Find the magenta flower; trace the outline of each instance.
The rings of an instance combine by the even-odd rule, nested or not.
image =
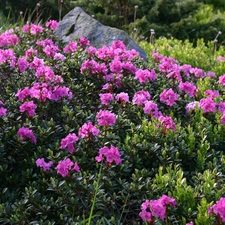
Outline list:
[[[39,34],[37,33],[42,33],[43,31],[43,27],[39,25],[33,24],[31,24],[30,29],[30,33],[34,35]]]
[[[225,58],[221,56],[220,55],[217,59],[217,62],[225,61]]]
[[[79,40],[79,43],[81,47],[85,47],[90,45],[90,41],[83,37],[82,36]]]
[[[129,95],[127,93],[123,92],[122,92],[118,94],[117,94],[115,98],[116,100],[122,102],[120,103],[125,103],[129,102]]]
[[[114,100],[114,98],[112,94],[110,93],[105,93],[103,94],[99,94],[101,102],[101,104],[106,105],[108,105],[109,102]]]
[[[221,124],[225,125],[225,114],[224,112],[220,120]]]
[[[83,124],[81,128],[79,129],[78,134],[80,136],[83,138],[90,138],[92,136],[98,136],[98,135],[100,131],[100,130],[95,127],[92,123],[93,122],[90,122]]]
[[[41,101],[42,102],[46,101],[46,99],[50,99],[51,93],[51,87],[46,83],[36,83],[30,88],[29,93],[30,97],[35,98]]]
[[[178,100],[179,95],[176,93],[170,88],[169,90],[164,90],[160,95],[160,101],[165,103],[169,106],[170,106],[174,105],[176,100]]]
[[[21,71],[19,72],[25,72],[28,67],[29,67],[29,63],[26,59],[25,57],[21,57],[23,58],[19,58],[17,62],[19,70]]]
[[[166,130],[174,130],[172,131],[176,132],[176,125],[171,117],[169,116],[163,117],[165,116],[159,116],[159,118],[158,118],[161,123],[162,124],[164,129],[163,131],[165,134]]]
[[[225,102],[221,102],[217,104],[218,110],[219,112],[224,113],[225,111]]]
[[[192,83],[187,81],[185,82],[180,82],[179,87],[180,90],[183,91],[191,97],[194,97],[196,94],[197,87]]]
[[[137,69],[134,65],[133,63],[129,62],[123,62],[122,64],[122,68],[125,70],[130,71],[128,72],[134,73],[138,70]]]
[[[151,101],[146,101],[144,105],[144,109],[143,107],[144,112],[150,116],[153,116],[153,118],[158,118],[161,114],[161,113],[158,109],[158,108],[157,104],[150,100]]]
[[[66,97],[69,99],[72,99],[72,93],[68,87],[62,86],[56,86],[52,92],[50,96],[51,101],[52,100],[57,101],[61,98]]]
[[[122,65],[121,61],[116,58],[111,62],[109,63],[110,69],[110,70],[112,73],[116,72],[114,73],[118,73],[122,72]]]
[[[79,139],[76,134],[72,133],[73,134],[68,134],[65,138],[61,140],[61,144],[60,148],[63,149],[68,148],[68,149],[70,153],[74,153],[75,151],[74,143],[78,141]]]
[[[36,142],[36,138],[35,135],[34,135],[32,130],[28,128],[23,127],[19,129],[17,133],[22,141],[26,141],[27,140],[36,144],[37,140]]]
[[[141,84],[148,82],[146,81],[151,81],[156,79],[156,74],[154,70],[148,71],[150,70],[145,69],[145,70],[140,69],[135,72],[135,75],[134,79],[138,79],[140,83],[143,83]]]
[[[35,114],[36,104],[32,101],[27,101],[29,102],[24,102],[20,107],[20,112],[26,112],[29,114],[27,115],[31,117]]]
[[[223,223],[224,221],[225,223],[225,198],[221,197],[213,206],[209,207],[208,208],[208,213],[209,215],[213,214],[220,217]]]
[[[37,68],[35,75],[37,78],[42,77],[45,83],[46,80],[50,80],[50,81],[54,79],[54,73],[52,69],[48,66],[44,66]]]
[[[216,103],[212,100],[213,99],[209,97],[207,98],[202,98],[199,103],[199,107],[203,109],[204,111],[204,113],[213,112],[215,112],[216,108]]]
[[[50,160],[47,164],[44,159],[45,158],[38,158],[36,161],[36,166],[39,167],[43,168],[44,171],[51,170],[49,169],[53,166],[53,162],[51,161]]]
[[[219,96],[220,95],[218,91],[208,90],[207,90],[203,93],[213,99]]]
[[[175,80],[181,81],[182,80],[180,70],[180,66],[179,66],[176,64],[174,64],[171,72],[169,72],[166,76],[167,78],[171,78]]]
[[[59,25],[59,23],[55,20],[50,20],[46,23],[46,27],[48,27],[52,30],[55,30]]]
[[[105,127],[109,126],[113,126],[116,122],[116,118],[115,114],[110,112],[111,111],[105,110],[100,110],[97,115],[96,118],[98,119],[97,121],[99,126],[105,126]]]
[[[154,222],[155,218],[158,218],[162,220],[163,221],[165,220],[167,213],[167,209],[170,204],[173,208],[177,205],[175,198],[171,198],[165,195],[161,195],[163,196],[159,199],[155,200],[147,200],[141,204],[141,211],[139,214],[139,215],[145,223],[146,222]]]
[[[196,78],[201,78],[205,77],[206,73],[201,69],[197,68],[191,68],[190,71],[190,73],[193,73]]]
[[[63,177],[68,177],[66,176],[70,175],[70,171],[73,171],[80,172],[80,169],[78,163],[75,163],[73,162],[68,158],[64,160],[60,160],[56,168],[57,169],[57,173],[61,175]]]
[[[5,107],[0,107],[0,117],[6,116],[7,114],[7,109],[3,108]]]
[[[185,224],[188,225],[193,225],[195,224],[191,221],[192,222]]]
[[[148,100],[150,100],[150,96],[151,97],[149,92],[147,91],[141,90],[135,93],[132,101],[133,105],[142,105]]]
[[[107,146],[105,146],[99,150],[99,155],[95,157],[96,161],[100,162],[104,159],[103,156],[105,157],[107,163],[110,163],[115,162],[116,164],[117,165],[121,163],[122,161],[120,157],[120,154],[118,148],[117,148],[112,145],[111,146],[109,149]]]
[[[77,43],[72,41],[71,40],[68,44],[68,45],[65,46],[63,50],[64,54],[65,53],[73,54],[71,53],[76,52],[77,48]]]
[[[221,76],[220,75],[218,83],[224,86],[225,86],[225,74]]]

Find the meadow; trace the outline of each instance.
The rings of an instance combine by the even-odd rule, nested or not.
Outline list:
[[[225,52],[223,46],[215,46],[215,42],[211,42],[207,45],[200,39],[195,47],[187,41],[183,42],[173,39],[160,38],[153,43],[144,42],[140,43],[148,55],[148,61],[143,61],[135,50],[128,50],[120,40],[111,45],[96,49],[84,38],[64,44],[54,36],[53,32],[58,25],[58,21],[50,20],[45,25],[29,24],[4,31],[0,36],[0,169],[0,224],[68,224],[89,225],[93,224],[128,225],[146,224],[212,225],[222,225],[225,221],[225,176],[225,153],[224,149],[225,137]]]

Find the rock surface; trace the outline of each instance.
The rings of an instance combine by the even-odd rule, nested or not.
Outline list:
[[[64,16],[63,20],[59,22],[59,27],[55,30],[54,35],[59,37],[64,43],[68,43],[69,41],[73,41],[77,40],[81,37],[85,37],[90,41],[91,45],[97,48],[100,48],[105,45],[110,46],[113,42],[117,40],[121,40],[126,45],[127,49],[135,49],[145,61],[147,58],[145,51],[131,39],[127,33],[119,29],[103,25],[92,17],[86,13],[85,13],[83,9],[79,7],[77,7]]]

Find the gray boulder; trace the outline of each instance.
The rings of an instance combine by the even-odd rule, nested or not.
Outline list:
[[[59,27],[55,30],[54,35],[59,37],[64,43],[68,43],[69,41],[73,41],[77,40],[81,37],[85,37],[90,41],[91,45],[97,48],[100,48],[105,45],[110,46],[113,42],[117,40],[121,40],[126,45],[127,49],[135,49],[145,61],[147,58],[145,51],[131,39],[127,33],[119,29],[103,25],[92,17],[86,13],[85,13],[83,9],[79,7],[77,7],[64,16],[63,20],[59,22]]]

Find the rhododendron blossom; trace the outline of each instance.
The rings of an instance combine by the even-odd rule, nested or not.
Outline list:
[[[57,169],[57,173],[61,175],[62,177],[66,177],[70,175],[70,171],[73,171],[80,172],[80,168],[78,164],[79,163],[75,163],[70,160],[70,158],[68,158],[64,160],[60,160],[56,168]]]
[[[213,112],[215,112],[216,108],[216,103],[212,100],[213,99],[209,97],[207,98],[202,98],[199,103],[199,107],[203,109],[204,111],[204,113]]]
[[[171,198],[165,195],[161,195],[163,196],[159,199],[157,200],[147,200],[141,204],[141,211],[139,214],[139,215],[142,219],[145,222],[154,223],[155,219],[157,218],[162,220],[163,221],[164,221],[167,215],[168,206],[170,205],[174,208],[176,205],[177,204],[175,199],[173,198]]]
[[[191,97],[194,97],[196,94],[197,87],[192,83],[187,81],[185,82],[180,82],[179,87],[180,90],[183,91]]]
[[[151,81],[156,79],[156,74],[154,70],[148,71],[150,70],[144,69],[146,70],[140,69],[139,69],[135,72],[135,76],[134,79],[138,79],[140,83],[146,83],[147,81]]]
[[[30,117],[31,115],[31,117],[35,114],[35,110],[37,106],[36,105],[33,101],[27,101],[29,102],[24,102],[20,107],[20,112],[27,112]]]
[[[209,215],[213,214],[220,217],[223,223],[224,221],[225,223],[225,198],[221,197],[213,206],[209,207],[208,208],[208,213]]]
[[[109,105],[107,104],[115,99],[114,98],[112,94],[110,93],[102,93],[104,94],[99,94],[101,102],[101,104],[105,105]]]
[[[96,161],[101,162],[104,158],[105,156],[106,162],[111,163],[115,162],[116,164],[117,165],[121,163],[122,161],[120,157],[120,154],[118,148],[117,148],[112,145],[111,146],[109,149],[107,146],[105,146],[99,150],[99,155],[95,157]]]
[[[18,131],[17,133],[22,141],[26,141],[27,140],[36,144],[37,141],[35,135],[34,135],[32,130],[28,128],[22,127],[18,130]]]
[[[49,169],[53,166],[53,162],[51,161],[47,162],[49,163],[45,162],[44,158],[38,158],[36,161],[36,166],[39,167],[43,168],[44,171],[51,170]]]
[[[75,133],[71,133],[73,134],[68,134],[66,137],[61,140],[61,144],[60,148],[63,149],[68,148],[68,149],[70,153],[74,153],[75,151],[75,145],[74,147],[75,141],[76,143],[79,139]]]
[[[107,110],[100,110],[96,116],[97,120],[98,119],[97,121],[99,126],[113,126],[116,122],[116,118],[115,114]]]
[[[72,41],[71,40],[68,44],[68,45],[65,46],[63,50],[64,54],[65,53],[73,54],[71,53],[76,52],[77,48],[77,43]]]
[[[179,95],[176,93],[170,88],[169,90],[164,90],[160,95],[160,101],[165,103],[169,106],[173,106],[178,99]]]
[[[195,224],[191,221],[192,222],[185,224],[188,225],[193,225]]]
[[[162,116],[159,116],[158,118],[162,125],[163,125],[164,131],[163,131],[165,134],[166,130],[174,130],[172,131],[176,132],[176,125],[173,120],[170,116],[164,116],[166,117]]]
[[[0,117],[6,116],[7,114],[7,109],[3,107],[0,107]],[[5,104],[1,101],[0,100],[0,105],[4,105]]]
[[[98,136],[98,135],[100,131],[100,130],[93,125],[92,122],[88,122],[88,123],[83,124],[81,128],[79,129],[78,134],[80,136],[83,138],[90,138],[92,136]]]
[[[55,30],[59,25],[59,23],[55,20],[50,20],[46,23],[46,27],[48,27],[52,30]]]
[[[161,114],[161,112],[159,112],[157,104],[150,100],[151,101],[146,101],[144,105],[143,111],[150,116],[153,116],[153,118],[158,118]]]
[[[150,100],[150,96],[151,97],[149,92],[147,91],[141,90],[137,92],[134,94],[134,96],[132,102],[134,105],[142,105],[148,100]]]
[[[213,99],[219,96],[220,95],[218,91],[208,90],[207,90],[203,93]]]
[[[120,103],[125,103],[129,102],[129,95],[127,93],[123,92],[120,93],[115,96],[115,98],[116,100],[122,102]]]
[[[187,113],[194,111],[195,111],[195,108],[198,107],[199,107],[199,102],[197,101],[193,101],[195,102],[191,102],[187,104],[185,108]]]

